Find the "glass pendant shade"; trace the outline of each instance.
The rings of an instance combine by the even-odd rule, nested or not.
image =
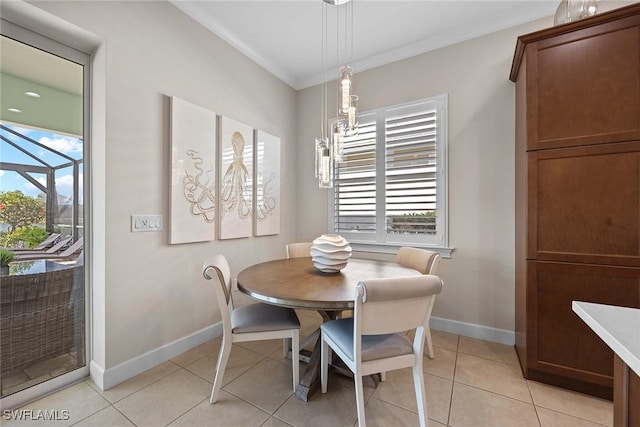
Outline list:
[[[339,114],[347,114],[350,106],[352,89],[352,82],[353,72],[352,68],[348,66],[345,66],[340,69],[339,74],[339,83],[338,88],[339,94],[338,98],[339,106]]]
[[[348,109],[347,120],[347,131],[349,135],[356,134],[358,129],[357,114],[358,103],[359,97],[356,95],[350,95],[350,105]]]
[[[347,29],[349,21],[353,25],[353,0],[323,0],[322,29],[322,61],[325,73],[325,80],[321,85],[320,122],[321,136],[315,139],[315,175],[318,180],[319,188],[333,188],[335,175],[339,174],[339,164],[343,159],[343,147],[346,138],[358,133],[357,113],[358,97],[353,94],[353,69],[346,64],[353,50],[353,27],[349,38]],[[335,114],[331,120],[328,109],[327,96],[328,80],[326,80],[327,66],[327,48],[328,44],[327,25],[327,5],[340,5],[351,2],[351,10],[343,8],[344,14],[344,43],[340,43],[341,31],[338,29],[336,48],[337,46],[336,59],[339,64],[344,64],[338,71],[338,77],[336,81],[337,91],[337,98]],[[341,28],[340,11],[336,10],[336,29]],[[351,43],[351,53],[348,47]],[[340,51],[343,44],[344,50]]]
[[[332,136],[333,140],[332,143],[333,147],[333,151],[334,161],[341,162],[343,158],[343,140],[345,133],[345,123],[341,121],[337,121],[332,124]]]
[[[333,185],[333,165],[331,147],[327,138],[316,138],[316,177],[318,178],[319,188],[331,188]]]

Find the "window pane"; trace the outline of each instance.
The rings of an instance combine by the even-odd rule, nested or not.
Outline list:
[[[344,139],[343,161],[336,166],[336,176],[334,196],[334,231],[339,232],[361,232],[374,233],[376,229],[376,127],[375,117],[366,117],[360,116],[359,131],[357,135]]]
[[[388,234],[399,235],[406,234],[425,235],[435,235],[437,231],[436,225],[437,207],[437,152],[436,148],[437,134],[436,108],[430,107],[417,112],[412,111],[401,114],[397,111],[393,116],[385,120],[385,136],[386,140],[385,151],[385,184],[386,188],[385,201],[385,229]]]
[[[431,246],[447,246],[446,234],[446,166],[447,101],[446,94],[416,102],[384,108],[359,115],[360,130],[358,135],[347,139],[344,150],[344,161],[336,166],[335,184],[332,196],[331,229],[356,243],[389,246],[404,244]]]

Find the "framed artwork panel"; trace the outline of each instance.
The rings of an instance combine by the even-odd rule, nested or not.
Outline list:
[[[171,151],[170,244],[175,244],[215,240],[216,203],[215,197],[216,185],[216,134],[217,130],[216,113],[176,97],[170,97],[171,121],[170,125]]]
[[[220,150],[221,160],[219,206],[220,225],[219,234],[219,239],[229,239],[247,237],[252,236],[253,188],[253,131],[252,127],[226,117],[222,117],[220,127]]]
[[[280,138],[263,131],[259,130],[256,133],[256,175],[254,219],[254,235],[257,236],[279,234],[280,230]]]

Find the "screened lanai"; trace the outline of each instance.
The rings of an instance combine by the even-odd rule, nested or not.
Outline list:
[[[0,64],[0,173],[0,193],[19,191],[28,197],[37,198],[40,203],[44,197],[44,223],[31,225],[43,226],[49,231],[73,236],[75,240],[83,236],[83,160],[84,156],[83,131],[83,68],[78,64],[24,44],[3,35],[1,39],[2,60]],[[7,231],[7,224],[0,224],[1,231]]]
[[[83,236],[82,200],[81,187],[83,168],[83,160],[82,139],[58,135],[52,131],[31,129],[0,122],[0,170],[2,170],[2,191],[13,189],[30,189],[34,192],[43,194],[45,199],[45,228],[50,232],[59,231],[77,238]],[[52,147],[57,146],[65,149],[66,153]],[[24,181],[21,186],[20,179]]]

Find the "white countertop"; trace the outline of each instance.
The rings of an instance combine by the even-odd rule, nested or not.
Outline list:
[[[639,376],[640,376],[640,309],[573,301],[572,306],[573,311]]]

